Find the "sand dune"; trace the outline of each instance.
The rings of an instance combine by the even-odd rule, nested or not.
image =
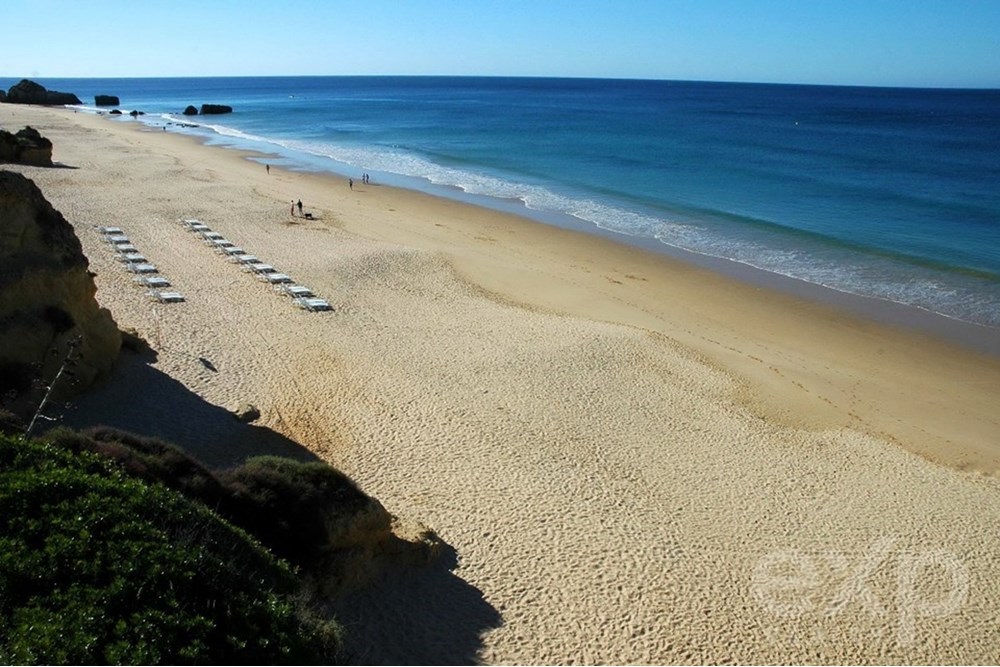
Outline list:
[[[995,663],[1000,581],[1000,412],[1000,362],[925,336],[875,325],[826,307],[738,283],[622,245],[414,193],[273,169],[175,134],[64,110],[0,106],[0,123],[13,130],[30,123],[54,142],[54,158],[73,169],[12,168],[27,174],[75,227],[97,276],[98,298],[124,327],[135,328],[154,346],[156,358],[126,360],[116,377],[67,410],[68,423],[110,422],[175,438],[215,466],[268,450],[322,458],[346,471],[396,515],[427,523],[454,549],[454,568],[409,572],[340,603],[360,660],[373,662],[609,663],[826,662],[877,663]],[[191,216],[330,300],[334,313],[309,313],[221,256],[177,222]],[[158,304],[144,297],[94,229],[117,224],[187,299],[182,304]],[[262,408],[257,426],[224,425],[223,412],[247,400]],[[301,198],[316,220],[289,217],[289,201]]]

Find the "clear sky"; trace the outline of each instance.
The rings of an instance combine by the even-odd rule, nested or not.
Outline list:
[[[573,76],[842,84],[1000,88],[1000,0],[292,0],[1,0],[0,76],[14,78],[386,74]]]

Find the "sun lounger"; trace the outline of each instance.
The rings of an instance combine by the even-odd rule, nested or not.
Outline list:
[[[114,250],[119,253],[124,254],[129,253],[133,253],[137,252],[137,248],[130,243],[123,243],[121,244],[117,244],[114,246]]]
[[[122,253],[118,259],[123,262],[128,263],[147,263],[148,261],[146,257],[139,253],[135,252],[130,252],[126,253]]]
[[[170,291],[150,290],[148,293],[151,298],[153,298],[162,303],[173,303],[186,301],[181,293]]]
[[[221,247],[223,253],[230,257],[241,255],[246,255],[245,251],[241,248],[234,245],[227,246]]]
[[[107,242],[113,245],[127,243],[131,243],[128,237],[122,234],[111,234],[106,236]]]
[[[261,274],[266,281],[273,285],[288,283],[292,283],[293,281],[289,275],[277,272],[270,272],[268,273]]]
[[[210,231],[205,231],[201,232],[200,231],[200,235],[206,242],[210,243],[216,240],[225,238],[221,234],[216,232]]]
[[[247,254],[243,254],[235,257],[235,259],[238,263],[246,265],[250,265],[260,263],[260,260],[256,256]]]
[[[220,250],[231,247],[235,247],[235,244],[230,241],[226,239],[212,239],[211,244]]]
[[[130,271],[136,273],[144,274],[157,272],[155,265],[148,263],[132,263],[126,264],[126,268]]]
[[[332,307],[325,299],[313,297],[309,298],[308,297],[295,299],[296,304],[305,309],[311,312],[324,311],[332,310]]]
[[[108,235],[119,235],[123,234],[122,228],[118,227],[108,226],[103,227],[99,227],[98,230],[101,234]]]
[[[159,275],[143,275],[134,278],[135,282],[136,282],[151,288],[157,288],[168,287],[172,284],[164,277]]]
[[[281,290],[285,293],[294,298],[314,297],[312,290],[306,286],[294,284],[285,284],[281,286]]]
[[[247,269],[259,275],[263,274],[276,272],[276,269],[271,265],[263,263],[257,262],[259,263],[252,263],[247,265]]]
[[[194,232],[199,234],[211,231],[207,225],[200,223],[196,223],[189,226],[189,229]]]
[[[190,229],[192,226],[202,224],[200,220],[196,219],[180,219],[180,223]]]

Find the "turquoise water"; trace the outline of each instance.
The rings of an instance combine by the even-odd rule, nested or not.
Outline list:
[[[358,179],[366,171],[374,180],[519,210],[530,215],[740,263],[848,293],[879,298],[979,324],[1000,327],[1000,91],[895,89],[613,80],[422,77],[279,77],[275,78],[38,80],[51,89],[74,92],[88,103],[101,92],[120,96],[123,110],[145,110],[142,122],[169,125],[170,130],[199,134],[216,143],[275,154],[273,162],[295,169],[327,171]],[[232,114],[208,117],[179,115],[185,105],[217,102],[235,107]],[[5,89],[16,81],[0,80]]]

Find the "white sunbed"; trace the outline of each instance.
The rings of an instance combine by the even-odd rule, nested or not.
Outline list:
[[[261,274],[266,281],[273,285],[288,283],[292,283],[294,281],[286,274],[278,272],[269,272]]]
[[[119,235],[123,234],[122,228],[113,226],[105,226],[103,227],[99,227],[98,230],[101,234],[108,235]]]
[[[216,240],[225,238],[220,233],[212,231],[204,231],[200,232],[200,236],[207,242],[212,242]]]
[[[109,244],[115,245],[120,244],[131,243],[128,237],[122,234],[111,234],[106,237]]]
[[[169,287],[171,284],[165,277],[157,275],[142,275],[144,276],[139,276],[134,279],[137,282],[151,288]]]
[[[207,225],[200,223],[195,223],[190,225],[189,224],[189,229],[194,232],[199,234],[212,231]]]
[[[241,264],[250,265],[260,263],[260,260],[256,256],[248,254],[244,254],[235,257],[235,260]]]
[[[114,249],[116,252],[124,254],[129,253],[133,253],[137,252],[137,247],[130,243],[122,243],[114,245]]]
[[[242,255],[246,254],[243,248],[233,245],[221,247],[223,253],[230,257]]]
[[[314,297],[315,296],[311,289],[303,285],[291,284],[284,284],[281,289],[285,293],[294,298]]]
[[[148,293],[150,297],[162,303],[173,303],[186,301],[181,293],[170,291],[150,290]]]
[[[200,220],[196,219],[181,219],[180,222],[183,225],[189,228],[195,225],[202,224]]]
[[[325,299],[313,297],[307,297],[295,299],[296,304],[305,309],[311,312],[332,310],[332,307]]]
[[[143,255],[137,252],[127,252],[121,254],[118,259],[123,262],[128,263],[146,263],[148,262],[147,258]]]
[[[231,247],[235,247],[235,244],[228,240],[223,238],[224,239],[214,239],[209,242],[218,249],[223,249]]]
[[[157,269],[154,264],[146,263],[133,263],[125,265],[129,271],[142,274],[147,273],[157,273]]]
[[[256,263],[251,263],[246,266],[248,270],[258,274],[263,274],[276,272],[276,269],[271,265],[263,263],[258,262]]]

